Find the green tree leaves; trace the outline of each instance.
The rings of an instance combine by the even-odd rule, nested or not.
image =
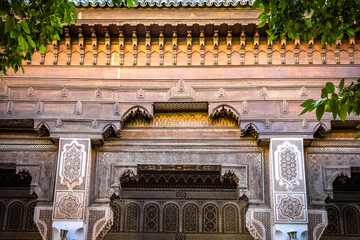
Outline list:
[[[256,0],[253,4],[253,8],[261,8],[264,12],[257,17],[262,20],[258,27],[263,27],[267,22],[269,29],[267,32],[270,36],[269,40],[274,40],[284,35],[294,39],[301,38],[307,41],[320,36],[322,44],[327,43],[331,45],[335,43],[337,39],[342,39],[346,35],[352,36],[356,33],[360,31],[360,27],[355,24],[360,22],[360,0],[295,0]]]
[[[345,121],[348,115],[352,114],[356,116],[360,116],[360,77],[356,83],[352,83],[348,86],[344,88],[345,79],[343,79],[340,81],[338,94],[335,92],[335,88],[334,84],[330,82],[326,83],[325,87],[321,91],[321,99],[317,100],[309,99],[303,102],[300,106],[304,108],[300,115],[305,113],[310,112],[316,109],[316,118],[320,121],[323,116],[324,112],[331,112],[334,120],[338,117],[343,121]],[[360,133],[356,134],[356,139],[360,137]],[[360,129],[360,125],[356,128]]]

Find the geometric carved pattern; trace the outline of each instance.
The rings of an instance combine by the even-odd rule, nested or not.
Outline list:
[[[275,202],[276,206],[275,215],[276,221],[283,221],[287,222],[291,221],[306,222],[307,220],[307,216],[305,208],[306,208],[304,201],[305,201],[305,197],[304,194],[275,194],[276,197]]]
[[[323,233],[328,223],[327,216],[327,214],[325,210],[309,210],[308,213],[308,239],[311,240],[319,240]]]
[[[223,232],[226,233],[237,233],[239,224],[238,223],[238,210],[236,206],[232,204],[227,204],[223,209]]]
[[[36,224],[38,228],[43,240],[45,240],[52,239],[53,235],[52,230],[52,207],[50,207],[36,206],[35,208],[34,221]]]
[[[140,211],[139,207],[138,205],[134,203],[130,203],[126,208],[125,223],[125,231],[130,232],[138,232],[139,230]]]
[[[340,224],[339,213],[336,207],[332,206],[326,206],[326,209],[328,217],[328,224],[324,232],[324,234],[329,235],[338,235],[340,232]]]
[[[174,204],[167,204],[164,208],[164,225],[163,223],[164,228],[164,232],[178,232],[179,226],[179,211],[178,207]]]
[[[155,204],[149,204],[145,207],[144,214],[144,232],[158,232],[159,230],[159,226],[160,212],[159,207]]]
[[[113,222],[113,215],[109,206],[98,206],[94,207],[90,207],[88,211],[88,217],[89,215],[88,223],[87,240],[91,240],[102,239],[105,235],[110,229]]]
[[[360,224],[359,213],[357,209],[353,206],[349,206],[345,208],[343,212],[344,216],[345,224],[345,234],[348,235],[360,235]]]
[[[116,202],[115,201],[111,201],[110,205],[112,210],[114,214],[114,218],[112,228],[111,226],[110,232],[118,232],[120,231],[121,221],[121,209],[120,205]]]
[[[218,232],[219,229],[218,224],[218,217],[219,219],[218,213],[218,209],[215,205],[211,204],[207,204],[203,209],[203,232],[206,233],[214,233]]]
[[[271,230],[270,213],[270,209],[254,208],[249,208],[246,214],[246,226],[253,238],[256,239],[270,240],[271,238]]]
[[[80,206],[79,198],[78,198],[74,196],[70,193],[68,193],[68,195],[63,196],[59,201],[59,209],[60,213],[64,214],[68,218],[70,217],[77,212]]]
[[[279,206],[279,208],[281,212],[283,215],[288,217],[291,219],[293,219],[295,217],[300,215],[301,213],[302,206],[300,201],[296,198],[294,198],[290,196],[286,197],[288,198],[283,198],[280,203]]]
[[[70,190],[77,186],[81,185],[83,181],[85,175],[86,161],[87,157],[84,144],[79,144],[75,139],[71,142],[64,145],[61,155],[61,159],[59,168],[60,168],[59,174],[60,178],[60,184],[67,186]]]
[[[26,229],[28,231],[32,231],[37,232],[38,230],[36,225],[34,221],[34,211],[37,203],[35,201],[28,206],[27,212]]]
[[[185,206],[183,210],[183,220],[184,232],[190,233],[194,233],[198,232],[198,218],[199,212],[198,207],[194,204],[190,203],[186,205]]]
[[[301,154],[297,147],[288,141],[284,141],[284,143],[278,146],[276,151],[274,153],[275,163],[275,176],[277,181],[279,181],[280,186],[284,187],[288,190],[292,190],[292,189],[300,184],[299,180],[302,180],[302,170],[300,162],[301,162]]]
[[[22,226],[23,207],[23,205],[19,202],[14,202],[9,206],[8,210],[7,229],[9,231],[20,231]]]

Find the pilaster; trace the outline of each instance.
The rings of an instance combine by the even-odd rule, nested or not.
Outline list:
[[[304,161],[304,157],[303,138],[271,138],[270,143],[270,198],[272,221],[272,230],[271,228],[272,239],[283,240],[289,239],[289,233],[293,232],[298,240],[307,239],[308,223],[308,219],[307,200]]]
[[[100,236],[104,228],[108,230],[112,222],[112,213],[109,206],[102,206],[98,209],[89,207],[90,201],[89,201],[91,170],[92,166],[91,155],[91,138],[60,138],[59,142],[58,165],[57,163],[56,179],[54,195],[54,203],[52,209],[52,239],[56,240],[69,239],[76,240],[91,239],[95,239]],[[96,226],[97,233],[92,230]],[[43,235],[43,239],[47,239]]]

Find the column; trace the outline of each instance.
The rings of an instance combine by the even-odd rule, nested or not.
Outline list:
[[[303,138],[272,138],[270,142],[270,192],[272,221],[271,228],[272,239],[281,240],[296,239],[300,240],[307,239],[308,223],[307,197],[306,192],[306,184],[304,162],[304,157]]]
[[[90,139],[86,138],[82,139],[60,138],[59,143],[59,149],[54,196],[53,213],[53,239],[56,240],[70,239],[81,240],[85,239],[86,233],[86,217],[88,202],[88,197],[90,177],[91,161],[91,144]]]

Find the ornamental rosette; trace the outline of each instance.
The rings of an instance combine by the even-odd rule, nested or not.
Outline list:
[[[291,220],[300,215],[303,207],[299,199],[289,196],[287,198],[283,198],[281,201],[279,205],[279,209],[282,215],[286,216],[287,217]]]
[[[79,199],[71,194],[68,194],[60,199],[59,205],[59,209],[60,213],[64,214],[67,218],[69,218],[78,211],[79,207],[80,207],[80,203]]]

